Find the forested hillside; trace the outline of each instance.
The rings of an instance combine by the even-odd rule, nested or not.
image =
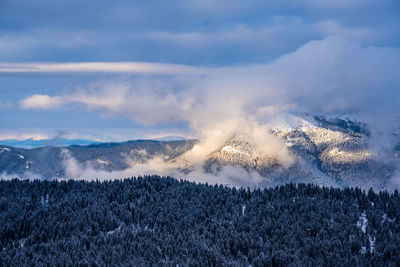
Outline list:
[[[328,188],[302,184],[296,185],[291,184],[269,189],[240,189],[200,184],[152,176],[105,182],[65,181],[0,181],[0,256],[1,266],[43,265],[47,266],[105,265],[112,266],[121,265],[138,266],[154,264],[172,266],[198,265],[307,266],[313,265],[328,266],[355,266],[359,265],[392,266],[400,265],[400,197],[397,191],[393,193],[382,192],[378,194],[349,188],[344,189]]]

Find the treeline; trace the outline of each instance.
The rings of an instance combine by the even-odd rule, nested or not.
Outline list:
[[[240,189],[181,181],[169,177],[148,176],[136,178],[105,182],[67,181],[0,181],[0,266],[90,266],[117,265],[140,266],[146,265],[175,266],[197,265],[218,266],[226,265],[241,266],[399,266],[400,262],[400,197],[398,191],[375,193],[371,190],[367,192],[352,188],[340,189],[301,184],[297,185],[292,184],[268,189]]]

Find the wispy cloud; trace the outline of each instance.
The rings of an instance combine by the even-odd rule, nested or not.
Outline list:
[[[61,97],[56,96],[52,97],[51,97],[47,95],[39,95],[35,94],[37,95],[33,95],[28,98],[21,101],[20,106],[23,109],[52,109],[57,108],[63,105],[64,104]]]
[[[0,72],[5,73],[57,73],[67,73],[71,72],[76,73],[85,72],[102,73],[110,73],[155,74],[166,74],[171,75],[175,74],[184,75],[198,75],[211,74],[217,71],[223,71],[224,69],[205,68],[185,65],[160,63],[134,62],[100,62],[56,63],[0,63]]]

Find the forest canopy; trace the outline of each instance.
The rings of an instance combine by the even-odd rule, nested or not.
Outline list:
[[[200,184],[166,177],[147,176],[120,180],[100,182],[74,181],[0,180],[0,266],[47,265],[172,265],[218,265],[286,266],[309,265],[337,266],[374,265],[400,265],[400,197],[397,191],[390,193],[385,191],[377,193],[371,190],[366,192],[356,188],[337,189],[306,184],[292,184],[266,189],[233,188],[215,185]]]

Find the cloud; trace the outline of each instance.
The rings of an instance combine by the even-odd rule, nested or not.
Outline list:
[[[261,138],[256,138],[271,121],[281,120],[284,113],[294,111],[317,113],[357,113],[369,123],[375,125],[373,135],[388,140],[393,125],[397,125],[399,110],[399,70],[400,20],[398,14],[399,3],[395,0],[315,1],[299,1],[283,2],[252,0],[248,1],[198,1],[157,3],[158,8],[154,9],[154,1],[138,2],[115,1],[99,5],[94,11],[91,4],[72,0],[62,4],[45,0],[35,4],[25,1],[9,1],[0,8],[2,31],[0,38],[0,58],[7,62],[0,63],[0,76],[13,84],[18,88],[29,88],[31,95],[20,101],[15,120],[32,110],[39,110],[43,113],[68,107],[81,111],[85,109],[104,117],[125,117],[146,125],[158,125],[185,124],[192,130],[188,134],[205,140],[197,146],[193,158],[202,158],[235,134],[244,132],[267,153],[281,157],[282,163],[291,161],[279,142],[267,134]],[[50,87],[47,77],[62,77],[68,84],[61,93],[56,80]],[[46,77],[47,90],[38,83],[31,83],[30,77]],[[264,138],[274,144],[270,150],[259,142]],[[87,79],[99,78],[92,74],[100,74],[103,80],[86,84]],[[15,88],[1,89],[4,94],[12,92],[15,98],[22,94],[14,94]],[[33,121],[32,117],[27,116],[26,122]],[[7,125],[16,125],[14,120]],[[84,84],[79,87],[79,79]],[[19,77],[26,79],[24,84]],[[184,63],[169,64],[161,62]]]
[[[123,116],[146,125],[155,125],[173,123],[188,123],[194,136],[202,140],[187,156],[194,162],[201,162],[206,156],[232,137],[239,134],[245,134],[251,137],[256,146],[262,149],[264,153],[278,158],[283,165],[288,166],[293,162],[290,155],[280,141],[268,132],[268,124],[282,117],[285,113],[294,111],[301,112],[338,114],[347,113],[357,113],[378,129],[382,129],[382,124],[389,128],[383,130],[389,133],[393,130],[387,125],[397,125],[393,122],[399,114],[400,54],[399,49],[365,46],[342,37],[330,37],[322,40],[310,42],[293,52],[282,56],[269,64],[223,68],[204,69],[203,75],[179,75],[174,70],[169,77],[143,77],[128,81],[109,81],[94,83],[86,88],[77,88],[67,94],[51,96],[35,95],[21,101],[21,108],[59,108],[65,105],[76,105],[99,111],[106,116]],[[156,64],[161,68],[167,69],[170,65]],[[379,114],[379,119],[373,118],[371,114]],[[87,66],[85,62],[80,66]]]
[[[64,149],[60,152],[63,159],[63,165],[65,172],[65,177],[60,178],[65,179],[106,180],[111,180],[144,175],[154,175],[171,176],[179,179],[183,179],[191,181],[213,184],[221,184],[233,186],[255,185],[261,182],[265,182],[269,179],[261,176],[258,172],[251,170],[247,170],[239,166],[222,166],[220,170],[215,170],[211,172],[207,172],[200,166],[195,166],[189,171],[183,172],[176,168],[177,166],[172,163],[167,161],[161,156],[154,156],[142,162],[129,160],[129,155],[126,160],[130,167],[124,170],[111,172],[95,168],[89,164],[81,164],[71,155],[68,149]],[[138,151],[138,153],[146,154],[146,151]],[[6,175],[5,177],[10,177],[10,175]]]
[[[29,97],[25,99],[20,102],[20,107],[23,109],[52,109],[60,107],[64,104],[61,97],[56,96],[52,97],[51,97],[47,95],[40,95],[36,94]]]
[[[22,140],[31,139],[35,140],[52,139],[56,139],[60,137],[71,140],[76,139],[80,139],[89,140],[97,142],[122,142],[127,140],[142,139],[158,139],[168,137],[172,138],[180,136],[185,138],[193,138],[189,134],[182,129],[166,127],[159,127],[151,128],[153,127],[123,128],[64,128],[62,130],[55,128],[42,128],[38,129],[32,128],[16,128],[10,129],[8,128],[0,130],[0,140],[11,140],[9,139]]]
[[[143,114],[138,111],[146,109],[148,102],[156,103],[160,107],[152,112],[159,113],[160,120],[168,120],[175,116],[180,120],[188,114],[175,114],[184,112],[196,105],[210,104],[213,108],[218,109],[218,101],[224,102],[221,107],[232,105],[249,105],[255,102],[269,103],[273,106],[281,106],[296,105],[306,111],[327,112],[347,112],[356,111],[363,108],[370,109],[365,103],[373,99],[375,104],[372,108],[386,107],[388,103],[395,111],[399,100],[397,90],[400,52],[397,48],[367,47],[341,37],[330,37],[322,40],[309,42],[292,53],[281,56],[270,64],[224,68],[201,68],[200,77],[191,77],[185,80],[180,78],[174,81],[152,77],[148,79],[143,78],[133,83],[107,82],[93,84],[87,89],[78,89],[70,94],[58,96],[34,95],[20,102],[23,108],[55,108],[71,103],[79,103],[95,109],[102,109],[115,113],[122,111],[128,115],[135,114],[140,122]],[[185,74],[192,66],[182,66],[182,72],[174,68],[169,71],[170,64],[155,64],[161,69],[175,77]],[[97,64],[77,63],[77,66],[86,66],[89,71],[98,71]],[[66,67],[55,67],[61,71],[73,70],[73,64]],[[99,70],[113,67],[114,63],[104,65]],[[52,65],[43,69],[52,69]],[[131,64],[122,62],[123,66]],[[171,116],[163,116],[172,112]],[[219,110],[223,115],[225,110]],[[272,104],[278,101],[279,105]]]
[[[202,65],[200,64],[224,65],[253,62],[261,63],[274,58],[314,39],[321,39],[333,34],[356,40],[365,45],[381,45],[398,46],[400,42],[398,35],[400,24],[398,13],[399,3],[395,0],[372,1],[368,0],[344,1],[295,1],[286,2],[266,1],[200,1],[157,3],[158,7],[155,11],[153,1],[142,3],[116,0],[111,3],[103,3],[94,10],[90,3],[83,4],[76,2],[57,4],[47,1],[34,5],[26,1],[4,4],[0,9],[2,32],[0,39],[0,57],[4,60],[13,62],[30,61],[46,62],[67,61],[130,61],[169,62]]]
[[[67,94],[54,96],[42,95],[34,95],[21,101],[20,106],[26,108],[54,109],[69,104],[79,104],[91,109],[100,110],[112,115],[124,115],[144,124],[154,124],[174,122],[188,122],[196,129],[204,128],[203,125],[232,121],[228,127],[239,128],[235,123],[248,121],[248,115],[258,121],[271,117],[266,110],[282,111],[295,110],[304,112],[323,113],[385,112],[398,113],[400,96],[398,88],[400,69],[400,50],[395,48],[375,47],[367,47],[341,37],[330,37],[322,40],[310,42],[293,52],[282,56],[269,64],[223,68],[202,68],[201,76],[182,77],[174,66],[169,72],[170,64],[154,64],[173,76],[166,78],[146,77],[127,82],[109,81],[91,84],[88,88],[79,88]],[[182,74],[187,74],[186,69],[191,69],[191,66],[182,66]],[[77,66],[98,66],[85,63],[78,63]],[[122,66],[131,66],[130,63],[122,63]],[[119,63],[110,63],[109,67],[115,66]],[[108,68],[106,63],[101,69]]]
[[[386,108],[390,108],[394,111],[398,111],[398,82],[400,50],[396,48],[365,47],[356,42],[339,37],[331,37],[320,41],[313,41],[301,47],[295,52],[281,57],[270,66],[270,70],[277,75],[284,75],[289,79],[282,79],[281,84],[291,96],[293,100],[313,111],[326,112],[345,112]]]
[[[31,139],[35,140],[48,139],[49,137],[49,135],[45,133],[43,133],[39,131],[30,131],[29,133],[25,133],[20,130],[13,132],[15,131],[5,130],[7,131],[2,131],[0,134],[0,140],[8,140],[12,139],[19,140]]]
[[[310,22],[297,17],[273,17],[269,22],[261,25],[253,26],[255,25],[239,24],[229,27],[219,28],[212,31],[202,32],[197,31],[183,32],[152,32],[147,35],[154,39],[172,43],[176,45],[189,45],[198,48],[205,47],[210,48],[214,46],[233,46],[245,48],[250,48],[265,52],[268,49],[279,50],[278,46],[284,46],[286,50],[288,47],[293,48],[305,43],[309,38],[320,39],[335,35],[369,44],[382,37],[381,29],[374,27],[348,26],[332,19]]]
[[[7,73],[55,73],[59,72],[63,73],[67,73],[71,72],[76,73],[84,72],[101,73],[116,73],[149,74],[164,74],[171,75],[175,74],[184,75],[200,75],[211,74],[215,71],[223,71],[223,69],[206,68],[175,64],[156,63],[136,62],[87,62],[85,63],[0,63],[0,72]]]
[[[355,40],[369,44],[372,43],[381,37],[381,30],[373,27],[357,27],[353,26],[351,27],[347,26],[347,27],[334,20],[326,20],[320,21],[315,23],[310,26],[316,34],[322,37],[333,36],[341,36],[350,39]]]

